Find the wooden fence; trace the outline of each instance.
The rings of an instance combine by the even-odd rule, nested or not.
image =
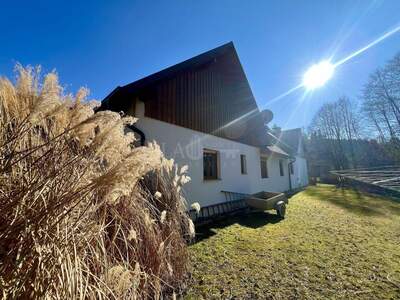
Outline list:
[[[332,174],[338,177],[339,184],[344,185],[349,185],[367,190],[369,192],[381,194],[389,196],[400,199],[400,166],[381,166],[383,167],[367,168],[359,169],[337,170],[331,171]]]

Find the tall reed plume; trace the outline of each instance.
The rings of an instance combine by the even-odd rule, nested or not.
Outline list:
[[[64,95],[55,73],[50,73],[41,78],[39,68],[17,66],[17,76],[15,84],[5,78],[0,78],[0,280],[0,287],[3,298],[90,299],[116,299],[157,298],[179,292],[186,275],[188,258],[185,240],[192,234],[192,226],[185,213],[184,201],[180,192],[181,185],[186,181],[185,167],[181,173],[170,160],[165,159],[157,145],[135,148],[131,146],[134,137],[124,133],[124,126],[136,120],[108,111],[94,113],[93,107],[86,101],[87,91],[82,88],[75,96]]]

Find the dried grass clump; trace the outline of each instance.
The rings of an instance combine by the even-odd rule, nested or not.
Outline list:
[[[156,298],[179,291],[186,273],[188,257],[185,240],[193,234],[192,223],[188,221],[180,191],[181,185],[188,180],[184,172],[178,172],[172,161],[165,160],[158,146],[131,148],[132,136],[124,135],[124,124],[135,122],[132,118],[121,118],[119,114],[107,111],[94,113],[92,106],[85,101],[87,90],[81,89],[75,96],[63,95],[56,73],[47,74],[41,82],[39,69],[17,67],[17,78],[15,84],[4,78],[0,79],[0,287],[3,298],[35,298],[60,299],[89,298],[93,299]]]

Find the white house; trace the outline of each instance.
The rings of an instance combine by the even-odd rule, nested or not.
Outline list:
[[[285,149],[281,146],[282,142],[268,134],[268,112],[260,112],[232,42],[178,64],[122,87],[118,87],[102,101],[102,109],[109,109],[133,115],[139,119],[131,129],[135,131],[143,144],[154,140],[159,144],[168,158],[172,158],[180,165],[188,165],[191,181],[183,187],[188,203],[199,202],[201,206],[205,207],[229,201],[224,191],[235,193],[251,194],[263,191],[286,191],[291,188],[307,184],[307,172],[304,158],[301,151],[302,147],[298,143],[298,153],[286,143]],[[289,165],[295,158],[294,169]]]
[[[301,128],[297,128],[293,129],[285,130],[281,131],[280,129],[276,130],[273,133],[278,145],[283,149],[287,151],[291,155],[293,163],[289,167],[289,171],[291,175],[291,189],[299,189],[303,187],[308,185],[308,173],[307,162],[305,156],[304,142],[303,135]]]

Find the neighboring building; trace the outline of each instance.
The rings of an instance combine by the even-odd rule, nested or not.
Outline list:
[[[250,194],[262,191],[289,191],[289,169],[290,155],[278,145],[273,144],[274,139],[268,134],[264,116],[259,110],[233,44],[229,43],[122,87],[118,87],[102,101],[102,109],[122,111],[139,119],[132,128],[144,142],[156,141],[161,147],[166,157],[172,158],[180,165],[188,165],[191,181],[183,187],[188,203],[199,202],[203,207],[227,201],[222,191]],[[305,183],[307,179],[301,178],[300,182]],[[307,176],[305,172],[298,176]],[[299,157],[303,158],[299,151]]]
[[[290,173],[291,177],[291,189],[298,189],[308,185],[308,171],[307,162],[305,156],[304,142],[303,135],[301,128],[297,128],[293,129],[280,131],[278,133],[274,132],[279,141],[278,145],[288,152],[292,157],[294,161],[289,168]]]

